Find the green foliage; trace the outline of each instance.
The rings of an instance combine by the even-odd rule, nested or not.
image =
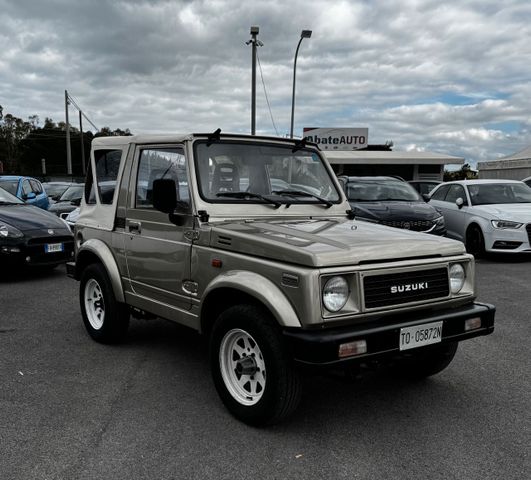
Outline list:
[[[8,113],[4,115],[2,106],[0,104],[0,161],[3,165],[3,173],[12,173],[36,176],[42,176],[41,160],[46,159],[46,175],[66,175],[67,168],[66,153],[66,123],[62,121],[57,123],[50,118],[46,116],[43,127],[39,127],[39,118],[35,115],[31,116],[25,121]],[[131,135],[129,129],[124,130],[120,129],[111,130],[109,127],[105,127],[95,134],[89,131],[83,133],[82,138],[78,129],[70,125],[70,132],[73,176],[82,176],[82,148],[85,156],[85,164],[89,164],[90,146],[93,138],[103,136]]]
[[[465,163],[460,170],[454,171],[450,171],[444,170],[444,181],[460,180],[469,179],[473,179],[477,178],[477,172],[471,169],[470,165],[467,163]]]

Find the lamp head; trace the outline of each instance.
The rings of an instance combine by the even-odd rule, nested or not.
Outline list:
[[[302,30],[301,34],[301,38],[310,38],[312,34],[312,31],[310,30]]]
[[[259,27],[257,26],[251,26],[250,30],[250,34],[253,35],[257,35],[259,32]]]

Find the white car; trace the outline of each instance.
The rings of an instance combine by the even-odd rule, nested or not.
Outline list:
[[[469,252],[477,256],[486,252],[531,252],[531,189],[521,181],[503,180],[468,180],[443,183],[434,189],[430,195],[430,203],[444,215],[447,232],[447,236],[464,242]]]
[[[77,207],[72,211],[68,213],[64,213],[60,214],[60,218],[61,218],[67,223],[73,233],[75,224],[79,216],[80,212],[80,207]]]

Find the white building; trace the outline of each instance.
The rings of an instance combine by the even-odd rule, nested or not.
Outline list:
[[[328,150],[322,152],[332,166],[336,174],[352,176],[363,175],[397,175],[407,180],[443,180],[445,165],[464,165],[464,158],[436,153],[412,151],[358,150],[350,151]]]
[[[530,176],[531,176],[531,145],[525,149],[514,154],[495,160],[483,162],[478,162],[479,179],[500,179],[521,180]]]

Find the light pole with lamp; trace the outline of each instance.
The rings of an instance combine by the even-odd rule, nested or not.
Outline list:
[[[297,55],[298,57],[299,48],[303,39],[306,38],[310,38],[312,34],[312,30],[302,30],[300,38],[297,47],[294,60],[293,75],[292,103],[291,114],[291,119],[290,138],[293,138],[294,120],[295,94],[296,76]]]

